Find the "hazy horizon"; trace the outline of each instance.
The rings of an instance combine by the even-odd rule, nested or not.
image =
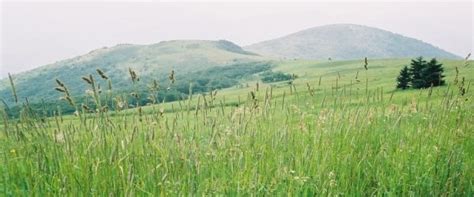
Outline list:
[[[424,41],[447,51],[463,57],[472,50],[472,2],[447,2],[387,3],[285,3],[192,3],[124,2],[95,3],[91,2],[57,3],[2,2],[2,26],[1,63],[0,76],[5,76],[7,72],[16,73],[84,54],[92,50],[106,46],[110,47],[121,43],[140,44],[150,44],[168,40],[192,39],[209,40],[225,39],[243,46],[284,36],[288,34],[317,26],[340,23],[358,24],[382,29]]]

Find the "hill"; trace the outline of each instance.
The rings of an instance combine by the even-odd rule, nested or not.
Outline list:
[[[73,95],[82,95],[87,88],[85,84],[81,79],[81,76],[96,73],[96,69],[101,69],[107,74],[112,81],[116,90],[125,89],[131,87],[130,83],[128,69],[131,68],[136,71],[141,79],[145,81],[151,79],[164,80],[172,69],[179,75],[185,75],[219,66],[231,65],[265,60],[265,58],[254,53],[248,52],[231,42],[223,40],[216,41],[194,40],[176,40],[174,41],[166,41],[155,44],[147,45],[142,45],[122,44],[108,48],[106,47],[94,50],[84,55],[61,61],[26,72],[14,75],[15,82],[17,87],[18,97],[21,99],[28,97],[30,101],[51,100],[57,100],[59,96],[53,89],[56,86],[55,79],[59,79],[68,85]],[[0,83],[0,96],[8,103],[12,103],[12,99],[10,87],[8,79],[3,79]]]
[[[459,57],[425,42],[412,38],[380,29],[365,26],[349,24],[334,24],[330,25],[316,27],[297,32],[283,37],[254,44],[244,47],[247,50],[255,52],[264,55],[268,55],[277,57],[309,59],[327,59],[329,58],[342,60],[355,59],[360,59],[366,57],[373,58],[410,58],[418,56],[445,58],[454,59]]]

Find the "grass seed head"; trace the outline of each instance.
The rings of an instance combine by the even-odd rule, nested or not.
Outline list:
[[[175,84],[174,83],[176,79],[175,78],[175,72],[176,71],[172,70],[169,76],[169,81],[170,79],[171,84]]]
[[[65,85],[58,79],[56,79],[56,83],[61,87],[65,87]]]
[[[140,81],[139,80],[138,76],[135,71],[130,68],[129,69],[129,73],[131,77],[133,83],[134,82],[135,83],[136,81]]]
[[[56,87],[55,90],[61,92],[65,93],[67,91],[63,88],[65,87]]]
[[[96,69],[97,72],[101,77],[102,78],[106,80],[108,79],[108,78],[102,70],[98,69]]]
[[[158,90],[159,89],[159,85],[157,81],[158,80],[153,80],[152,88],[155,90]]]
[[[18,97],[16,91],[15,85],[13,81],[13,79],[10,73],[8,73],[9,80],[11,85],[13,97],[14,97],[15,103],[18,103]]]
[[[470,53],[465,57],[464,65],[466,68],[469,64],[469,59],[471,55],[471,53]]]
[[[87,111],[90,111],[90,109],[87,105],[83,104],[82,103],[82,108]]]
[[[108,106],[104,106],[99,110],[102,112],[107,112],[108,110]]]
[[[68,103],[69,104],[74,107],[75,106],[73,101],[71,97],[69,96],[64,96],[66,97],[62,97],[59,99],[67,101]]]
[[[87,83],[92,85],[92,80],[89,78],[85,76],[83,76],[82,79],[87,82]]]
[[[368,66],[367,68],[368,64],[368,60],[367,57],[365,57],[364,62],[364,66],[365,70],[368,70]]]

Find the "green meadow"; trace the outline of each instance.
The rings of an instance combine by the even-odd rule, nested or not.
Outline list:
[[[298,75],[293,82],[263,83],[257,80],[243,82],[249,86],[234,87],[203,94],[194,94],[183,100],[136,107],[120,111],[99,111],[87,113],[79,107],[77,115],[64,115],[58,112],[52,117],[41,117],[25,104],[19,118],[8,117],[3,109],[0,136],[0,196],[168,196],[209,195],[250,196],[254,195],[323,196],[474,196],[474,104],[471,84],[474,73],[474,62],[469,61],[467,66],[463,60],[439,60],[444,65],[447,85],[419,90],[395,90],[396,78],[401,68],[410,63],[410,59],[369,59],[367,71],[362,60],[346,61],[314,61],[294,60],[276,61],[273,70]],[[102,92],[94,99],[104,102],[111,98]]]

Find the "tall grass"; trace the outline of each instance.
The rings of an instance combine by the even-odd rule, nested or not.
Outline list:
[[[114,196],[147,195],[330,195],[453,196],[473,196],[474,137],[472,92],[460,94],[453,87],[433,88],[428,90],[390,91],[369,83],[370,77],[366,74],[366,83],[359,84],[338,74],[336,85],[332,85],[334,78],[323,81],[321,77],[304,81],[295,80],[289,87],[266,87],[262,84],[245,89],[247,96],[212,92],[207,95],[191,96],[185,101],[157,104],[151,98],[152,106],[137,106],[133,109],[112,112],[101,110],[102,103],[111,98],[100,93],[92,75],[83,78],[92,88],[92,96],[98,110],[78,110],[79,118],[57,114],[41,122],[30,115],[18,120],[10,120],[3,111],[3,134],[0,138],[0,194],[5,196],[18,195],[110,195]],[[133,85],[140,85],[137,74],[130,68],[130,73]],[[62,92],[68,96],[66,87],[58,83]],[[150,88],[153,93],[159,86],[153,82]],[[170,75],[170,87],[174,80],[174,70]]]

